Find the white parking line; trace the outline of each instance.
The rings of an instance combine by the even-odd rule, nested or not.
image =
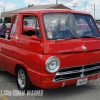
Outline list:
[[[7,97],[1,94],[0,93],[0,98],[4,100],[9,100]]]

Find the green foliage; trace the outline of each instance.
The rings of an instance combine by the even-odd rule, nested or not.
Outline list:
[[[2,23],[2,17],[0,20],[0,23]]]
[[[35,6],[33,4],[29,4],[28,7]]]
[[[5,19],[4,17],[4,23],[11,23],[11,18],[10,17],[6,17]]]
[[[100,21],[99,18],[98,20],[94,20],[96,21]]]

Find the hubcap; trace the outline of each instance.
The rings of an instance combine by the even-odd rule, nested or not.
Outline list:
[[[21,69],[18,71],[18,83],[21,89],[25,87],[26,83],[26,79],[24,71]]]

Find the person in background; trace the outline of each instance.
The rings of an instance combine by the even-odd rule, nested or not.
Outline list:
[[[27,21],[23,21],[24,26],[28,26],[28,25]]]
[[[0,26],[0,37],[5,38],[5,34],[7,30],[7,28],[5,24],[2,24],[2,26]]]

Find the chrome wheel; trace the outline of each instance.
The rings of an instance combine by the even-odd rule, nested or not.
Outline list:
[[[18,78],[18,83],[21,89],[23,89],[26,85],[26,77],[24,72],[21,68],[20,70],[19,68],[18,72],[17,76],[18,74],[17,80]]]

